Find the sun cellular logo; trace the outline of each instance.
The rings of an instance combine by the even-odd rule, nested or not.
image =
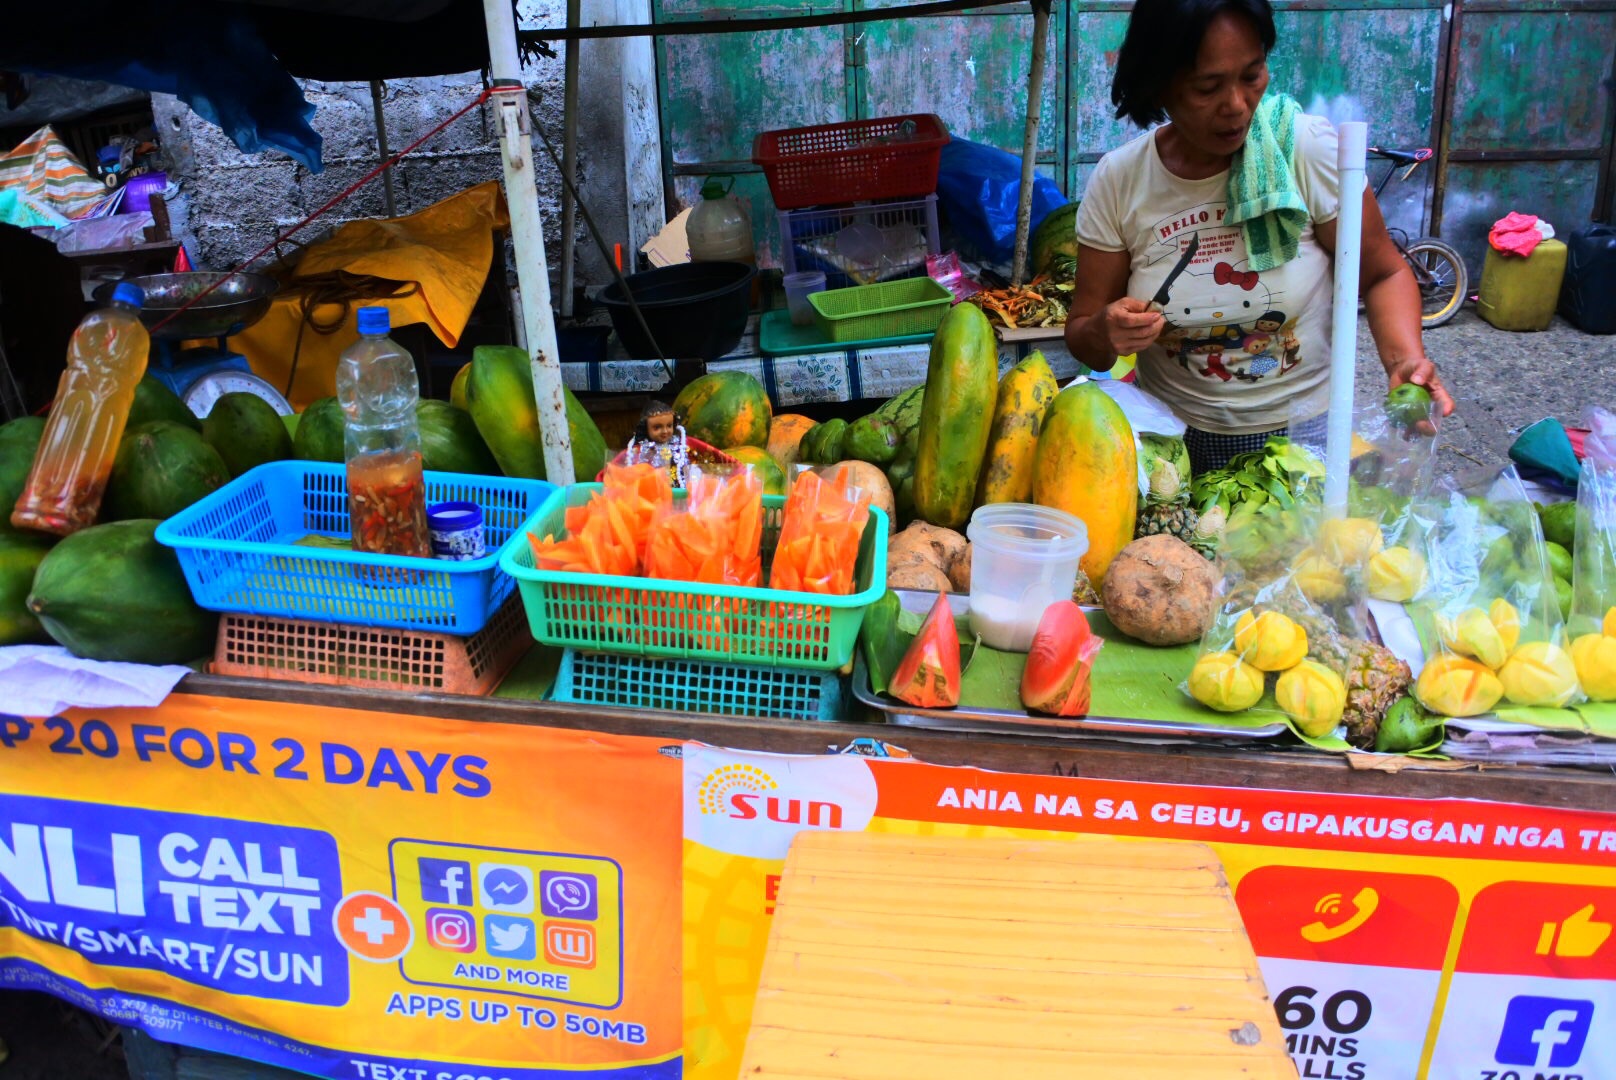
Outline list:
[[[775,793],[780,787],[771,775],[756,766],[736,763],[718,767],[704,779],[698,789],[697,800],[701,813],[739,820],[763,819],[779,823],[831,829],[842,828],[843,811],[841,806],[830,802],[783,797]]]

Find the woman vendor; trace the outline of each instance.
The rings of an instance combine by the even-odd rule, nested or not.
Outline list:
[[[1275,31],[1269,0],[1137,0],[1119,56],[1111,94],[1118,113],[1147,131],[1101,159],[1087,187],[1076,221],[1080,268],[1065,337],[1072,355],[1094,370],[1109,370],[1119,355],[1136,354],[1139,385],[1164,401],[1188,424],[1186,439],[1195,472],[1220,467],[1236,454],[1260,448],[1268,436],[1286,432],[1322,444],[1331,352],[1332,268],[1338,208],[1337,134],[1327,119],[1304,115],[1288,96],[1265,96]],[[1361,281],[1373,336],[1391,387],[1412,382],[1430,390],[1438,415],[1450,415],[1454,404],[1422,346],[1420,294],[1414,276],[1391,241],[1373,193],[1365,189]],[[1193,243],[1195,251],[1159,307],[1150,302]]]

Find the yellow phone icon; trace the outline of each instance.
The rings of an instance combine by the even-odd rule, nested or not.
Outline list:
[[[1332,925],[1321,920],[1305,925],[1300,931],[1302,937],[1309,942],[1322,943],[1340,939],[1361,927],[1374,913],[1378,907],[1379,897],[1377,891],[1370,887],[1364,887],[1351,899],[1353,913],[1342,922]],[[1341,910],[1342,898],[1340,893],[1331,893],[1321,898],[1315,906],[1315,913],[1333,915]]]

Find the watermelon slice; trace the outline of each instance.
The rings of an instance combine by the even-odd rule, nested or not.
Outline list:
[[[1092,634],[1082,607],[1068,599],[1050,604],[1042,615],[1028,654],[1021,684],[1021,701],[1028,710],[1064,717],[1080,717],[1087,714],[1090,702],[1090,674],[1095,657],[1105,642]]]
[[[960,643],[947,595],[939,593],[935,603],[893,675],[888,691],[892,696],[915,706],[926,708],[956,707],[960,698],[961,670]]]

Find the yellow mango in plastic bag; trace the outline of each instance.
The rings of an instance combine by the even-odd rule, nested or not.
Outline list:
[[[1298,664],[1308,653],[1308,640],[1305,630],[1286,615],[1276,611],[1266,611],[1256,615],[1248,611],[1241,615],[1237,623],[1234,640],[1235,649],[1246,662],[1265,672],[1283,671]]]
[[[1601,702],[1616,702],[1616,637],[1599,633],[1590,633],[1580,636],[1571,644],[1571,655],[1581,687],[1591,700]]]
[[[1232,652],[1216,652],[1203,655],[1194,664],[1187,680],[1188,689],[1192,697],[1209,708],[1223,712],[1240,712],[1256,704],[1262,697],[1264,689],[1264,673]]]
[[[1428,710],[1449,717],[1476,716],[1490,711],[1503,696],[1503,686],[1496,674],[1477,660],[1454,655],[1438,655],[1427,662],[1415,686],[1415,696]]]
[[[1500,668],[1509,655],[1501,635],[1487,614],[1478,607],[1464,610],[1456,619],[1450,620],[1440,615],[1436,616],[1436,626],[1439,639],[1444,647],[1462,656],[1475,658],[1490,669]]]
[[[1324,557],[1338,567],[1359,567],[1383,549],[1385,541],[1379,526],[1374,520],[1362,518],[1327,519],[1321,527],[1319,548]]]
[[[1506,697],[1511,703],[1522,706],[1562,707],[1577,695],[1578,679],[1574,662],[1566,650],[1551,642],[1540,641],[1524,644],[1514,651],[1498,673]]]
[[[1315,548],[1308,548],[1301,553],[1296,562],[1293,577],[1297,585],[1308,599],[1316,603],[1327,603],[1339,599],[1345,595],[1347,581],[1340,567],[1329,560]]]
[[[1276,685],[1275,696],[1279,705],[1305,734],[1315,737],[1327,735],[1340,724],[1347,698],[1344,683],[1338,674],[1316,661],[1305,660],[1280,675]]]
[[[1411,600],[1424,586],[1427,575],[1427,565],[1424,557],[1404,546],[1393,546],[1376,553],[1369,561],[1365,577],[1368,594],[1375,599],[1401,603]]]
[[[1514,651],[1519,641],[1521,630],[1521,617],[1517,608],[1507,600],[1500,598],[1494,600],[1488,610],[1488,617],[1501,638],[1506,654]]]

